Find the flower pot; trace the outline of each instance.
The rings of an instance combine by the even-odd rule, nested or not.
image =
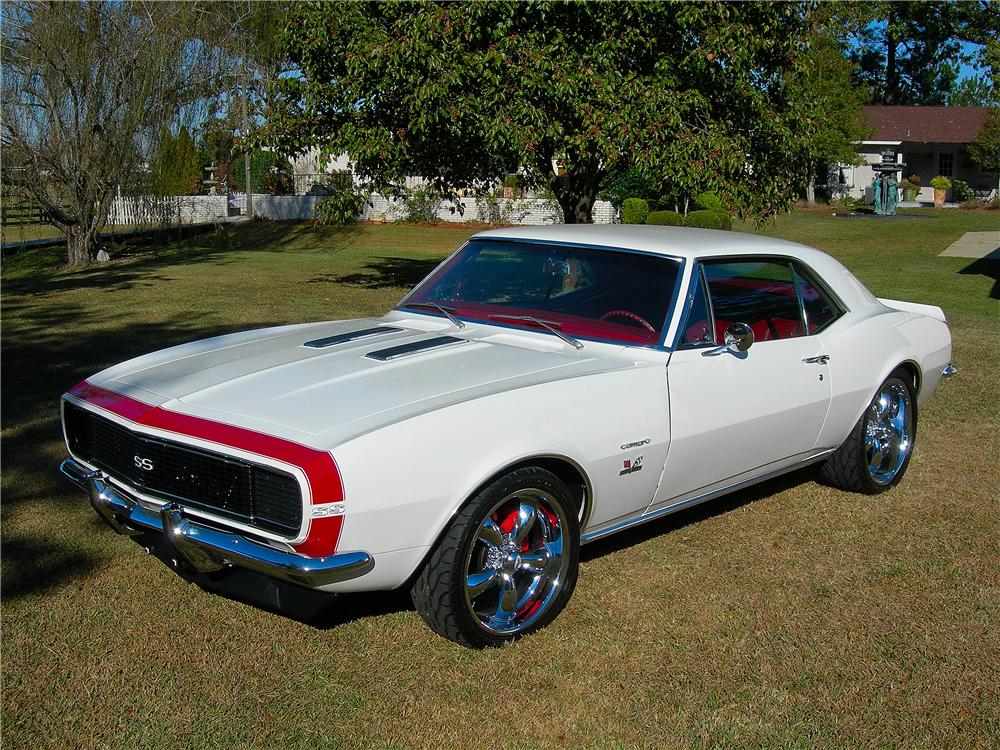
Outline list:
[[[918,194],[918,190],[913,188],[909,188],[904,190],[904,201],[911,202],[916,200]]]
[[[934,188],[934,203],[935,207],[939,208],[943,206],[947,192],[947,189]]]

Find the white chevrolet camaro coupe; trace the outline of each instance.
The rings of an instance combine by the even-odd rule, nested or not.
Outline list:
[[[824,480],[853,492],[880,493],[900,481],[913,454],[918,409],[952,368],[950,333],[940,307],[875,298],[842,264],[818,250],[764,236],[654,226],[576,226],[492,230],[475,235],[382,318],[293,325],[221,336],[141,356],[92,376],[63,395],[62,414],[68,457],[61,470],[89,493],[92,506],[115,531],[164,544],[184,574],[223,577],[242,568],[263,586],[271,579],[332,593],[409,588],[416,608],[433,630],[466,646],[498,645],[545,626],[564,608],[576,584],[580,545],[806,465],[817,464]]]

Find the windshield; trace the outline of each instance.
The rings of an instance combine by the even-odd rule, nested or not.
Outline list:
[[[542,330],[549,326],[569,336],[647,345],[659,343],[678,276],[679,262],[672,258],[628,252],[590,248],[482,239],[470,241],[460,252],[400,302],[400,308],[422,309],[438,315],[441,308],[461,319],[521,326]]]

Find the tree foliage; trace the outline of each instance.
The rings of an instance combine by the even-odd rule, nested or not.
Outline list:
[[[199,153],[186,127],[182,126],[175,137],[166,126],[161,130],[156,155],[151,165],[152,177],[151,181],[156,194],[166,196],[199,194],[203,192],[203,174],[200,163]]]
[[[250,169],[251,185],[254,191],[263,190],[272,195],[285,194],[292,192],[292,166],[288,159],[272,151],[256,151],[251,154]],[[245,192],[246,188],[244,170],[238,165],[231,171],[230,184],[236,191]]]
[[[853,163],[857,161],[857,144],[871,133],[871,128],[863,121],[862,113],[866,98],[865,90],[853,83],[851,63],[845,58],[843,47],[827,29],[819,29],[811,40],[810,65],[803,67],[791,81],[789,89],[793,104],[801,119],[802,125],[795,153],[801,168],[799,176],[810,205],[814,202],[813,184],[820,164]]]
[[[423,175],[444,193],[480,185],[509,173],[523,174],[527,187],[548,187],[557,199],[567,221],[588,221],[600,185],[635,167],[664,194],[680,189],[689,195],[710,188],[721,190],[743,214],[766,215],[786,207],[797,168],[790,160],[802,122],[787,96],[787,80],[804,60],[805,7],[801,4],[484,2],[480,3],[294,4],[287,28],[288,51],[300,74],[284,80],[262,140],[290,153],[312,147],[348,152],[358,169],[380,187],[399,185],[406,174]]]
[[[986,75],[968,76],[961,79],[949,93],[947,106],[995,106],[1000,103],[998,96]]]
[[[985,171],[998,175],[998,199],[1000,199],[1000,109],[994,108],[987,117],[982,128],[973,141],[969,145],[969,154],[981,167]]]
[[[947,0],[908,0],[904,2],[878,0],[874,2],[848,3],[837,11],[853,26],[857,45],[851,54],[859,79],[868,89],[872,104],[915,104],[926,105],[945,104],[956,81],[960,64],[971,62],[974,54],[965,48],[964,43],[984,45],[1000,33],[1000,13],[986,0],[974,2],[951,2]]]

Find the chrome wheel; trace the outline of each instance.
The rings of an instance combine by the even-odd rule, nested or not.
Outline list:
[[[465,602],[480,627],[492,634],[507,635],[525,630],[545,614],[552,602],[556,600],[564,583],[571,558],[564,553],[564,531],[568,525],[563,504],[547,491],[536,488],[525,488],[509,494],[496,504],[481,523],[465,557]]]
[[[885,485],[893,481],[904,465],[912,448],[913,422],[914,417],[909,388],[899,378],[890,378],[883,385],[869,408],[865,425],[864,439],[865,451],[869,475],[876,484]]]

